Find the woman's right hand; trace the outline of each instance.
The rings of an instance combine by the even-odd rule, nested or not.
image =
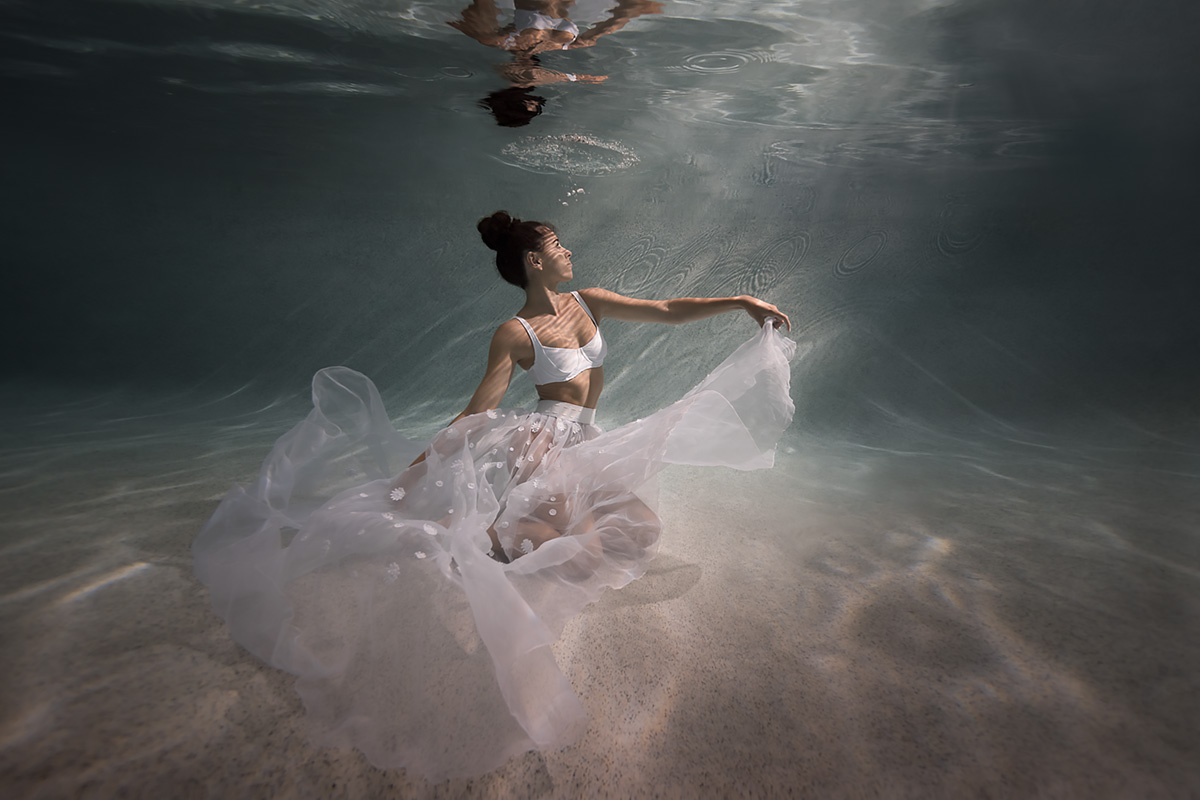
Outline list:
[[[766,324],[769,319],[776,329],[786,324],[788,332],[791,330],[790,320],[785,313],[772,304],[751,296],[745,295],[740,298],[744,308],[760,327]]]

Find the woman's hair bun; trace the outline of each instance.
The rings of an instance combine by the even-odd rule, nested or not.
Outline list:
[[[553,231],[553,227],[533,220],[523,220],[511,217],[506,211],[500,210],[478,221],[477,228],[486,246],[496,252],[496,266],[502,277],[511,284],[524,288],[528,280],[523,260],[525,253],[541,250],[547,233]]]
[[[512,218],[506,211],[500,210],[487,217],[481,218],[476,226],[486,246],[493,250],[498,251],[504,246],[506,240],[510,236],[514,226],[518,224],[521,220]]]

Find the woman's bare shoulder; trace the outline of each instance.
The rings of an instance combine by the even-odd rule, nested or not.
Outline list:
[[[523,338],[527,338],[524,328],[516,317],[512,317],[499,325],[496,330],[493,336],[493,342],[498,343],[517,343]]]
[[[591,287],[584,289],[578,290],[578,294],[588,302],[590,307],[593,305],[602,306],[607,303],[618,302],[624,301],[629,299],[613,291],[600,287]]]
[[[599,319],[605,316],[610,303],[616,300],[620,300],[621,296],[609,290],[599,287],[592,287],[578,290],[577,294],[583,299],[593,316]]]
[[[602,287],[591,287],[578,290],[579,293],[585,297],[596,297],[600,298],[609,297],[621,297],[617,293]]]
[[[527,358],[532,355],[533,350],[529,335],[516,317],[504,321],[496,330],[491,340],[491,349],[492,353],[501,352],[506,353],[519,360]]]
[[[580,290],[580,294],[598,318],[603,317],[620,319],[630,321],[656,321],[661,315],[663,301],[653,301],[630,297],[602,288],[596,287],[588,289]]]

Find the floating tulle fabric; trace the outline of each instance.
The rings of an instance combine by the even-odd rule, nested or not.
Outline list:
[[[682,399],[645,418],[607,432],[557,414],[497,410],[467,417],[440,432],[427,447],[425,461],[405,469],[421,450],[394,430],[375,387],[365,376],[341,366],[322,370],[314,377],[312,413],[277,442],[254,485],[232,488],[194,543],[195,569],[236,641],[263,660],[295,675],[318,744],[357,747],[379,768],[403,767],[432,781],[481,774],[530,749],[549,750],[574,743],[588,723],[581,703],[552,656],[550,647],[567,621],[609,588],[620,588],[643,574],[656,549],[661,529],[646,490],[655,474],[668,464],[717,465],[749,470],[772,466],[776,442],[792,418],[788,367],[796,346],[768,324]]]

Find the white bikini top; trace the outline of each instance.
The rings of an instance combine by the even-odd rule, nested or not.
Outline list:
[[[531,29],[538,30],[556,30],[565,32],[571,35],[571,41],[560,46],[564,50],[568,49],[570,44],[579,36],[579,29],[571,20],[551,17],[538,12],[521,9],[514,9],[514,32],[507,37],[503,44],[504,49],[511,49],[515,43],[517,37],[522,31]]]
[[[536,386],[568,381],[585,371],[602,365],[606,354],[607,348],[594,317],[587,305],[577,291],[569,293],[577,300],[597,328],[593,338],[581,348],[559,348],[542,346],[530,324],[523,318],[515,316],[525,329],[530,337],[534,350],[534,362],[528,372]]]

